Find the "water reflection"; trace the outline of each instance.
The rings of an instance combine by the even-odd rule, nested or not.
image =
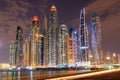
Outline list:
[[[21,80],[20,70],[19,72],[18,70],[18,80]]]
[[[8,71],[6,75],[4,75],[5,79],[7,78],[7,80],[16,80],[16,78],[17,76],[15,71],[9,71],[9,73]],[[7,76],[7,77],[6,78],[6,76]]]
[[[33,80],[33,71],[30,71],[30,80]]]
[[[57,71],[50,71],[44,70],[46,71],[38,70],[33,71],[25,70],[27,71],[22,70],[20,71],[8,71],[0,72],[0,80],[37,80],[44,79],[52,77],[61,76],[69,75],[77,73],[88,72],[90,71],[88,70],[89,71],[85,70],[71,70],[63,71],[65,70]]]
[[[0,72],[0,80],[2,80],[2,72]]]

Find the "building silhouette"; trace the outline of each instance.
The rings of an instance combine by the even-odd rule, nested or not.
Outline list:
[[[42,40],[43,40],[42,42],[43,46],[42,44],[43,48],[43,56],[44,54],[43,59],[43,63],[41,63],[45,66],[47,66],[48,62],[48,37],[47,30],[48,32],[47,23],[47,19],[45,13],[43,16],[42,14],[41,21],[41,28],[40,26],[41,30],[40,28],[41,32],[41,35],[43,35]]]
[[[17,26],[17,30],[16,39],[16,44],[15,57],[15,63],[17,67],[18,65],[18,67],[23,65],[23,29],[19,26]]]

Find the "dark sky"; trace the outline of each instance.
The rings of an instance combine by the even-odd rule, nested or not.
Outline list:
[[[78,27],[79,23],[79,19],[80,9],[84,7],[86,8],[86,13],[88,20],[87,18],[87,23],[89,26],[89,14],[90,16],[93,12],[97,12],[100,16],[101,25],[102,33],[102,45],[104,53],[105,53],[108,51],[112,53],[115,52],[115,53],[119,53],[120,51],[120,13],[120,0],[53,0],[55,1],[49,0],[0,0],[0,62],[8,62],[9,60],[9,45],[10,41],[15,41],[16,29],[17,26],[21,26],[24,30],[24,37],[26,38],[29,33],[31,29],[31,24],[32,18],[35,14],[36,15],[40,18],[41,14],[46,13],[46,15],[48,15],[48,11],[52,3],[54,3],[58,10],[59,24],[63,19],[66,25],[67,23],[67,26],[73,25],[74,27]]]

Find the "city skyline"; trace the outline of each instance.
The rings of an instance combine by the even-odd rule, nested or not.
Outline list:
[[[4,18],[6,16],[3,16],[3,20],[2,22],[2,19],[0,20],[1,22],[0,26],[1,24],[4,28],[1,29],[1,32],[3,32],[2,34],[6,31],[7,31],[7,35],[6,33],[7,38],[3,38],[5,37],[2,35],[1,34],[0,36],[3,36],[0,38],[2,39],[1,42],[0,47],[1,45],[0,53],[1,51],[0,55],[2,55],[2,53],[4,53],[3,57],[5,58],[0,57],[0,62],[8,62],[7,58],[10,59],[8,58],[9,54],[9,45],[10,41],[15,39],[14,33],[16,32],[16,26],[17,26],[21,25],[20,26],[25,29],[23,29],[25,33],[25,36],[24,36],[26,39],[26,34],[30,31],[31,27],[30,28],[31,24],[30,24],[32,19],[27,19],[27,17],[31,18],[32,17],[35,15],[40,16],[40,15],[33,13],[33,14],[32,16],[28,16],[28,14],[26,17],[24,13],[22,14],[20,14],[24,17],[23,19],[19,18],[17,19],[18,21],[18,23],[14,23],[14,18],[15,20],[17,16],[19,16],[21,15],[16,13],[14,17],[9,15],[10,20],[11,18],[11,21],[7,20],[9,21],[5,24],[3,24],[7,19]],[[25,10],[17,5],[16,4],[16,2],[14,1],[8,2],[10,1],[4,1],[8,3],[14,4],[14,6],[16,6],[16,10],[17,8],[19,12],[19,9],[24,12],[26,11]],[[107,35],[109,39],[109,35],[104,34],[106,35],[104,35],[103,34],[104,33],[106,32],[103,32],[104,30],[105,31],[103,27],[101,25],[103,31],[102,32],[102,36],[103,38],[102,37],[102,42],[105,43],[105,41],[103,41],[107,38],[104,36]],[[65,21],[67,24],[67,26],[69,26],[69,22],[73,21],[71,20],[69,21],[68,19],[67,21],[65,17]],[[58,5],[59,7],[56,8],[58,8],[58,12],[60,12],[59,15],[60,13],[64,14],[64,11],[60,11],[59,9],[60,6]],[[98,3],[97,1],[93,1],[90,6],[90,7],[94,5],[92,4],[96,3],[94,2]],[[101,24],[105,24],[105,21],[108,22],[105,20],[103,20],[102,19]],[[87,8],[87,12],[91,11],[90,10],[88,6],[90,5],[88,4],[89,5],[85,8]],[[107,51],[104,47],[103,45],[103,50],[106,52]],[[10,27],[11,25],[14,29],[11,30],[10,28],[12,27]],[[99,15],[99,12],[102,10],[98,11],[97,11],[98,9],[96,11]],[[86,3],[87,4],[88,3],[83,2],[84,4],[84,8]],[[117,51],[118,50],[114,50],[115,52],[119,52],[119,50]],[[108,47],[108,51],[113,52],[113,50],[110,51]],[[104,15],[106,14],[104,13],[102,14],[105,14],[101,16],[103,16],[108,17]],[[111,3],[112,2],[112,1],[110,2],[111,4],[108,5],[112,5],[113,3]],[[77,13],[77,14],[79,14],[79,13],[80,9],[79,10]],[[113,1],[114,2],[116,3],[117,0],[115,1]],[[57,6],[57,5],[57,1],[55,5]],[[41,13],[42,15],[42,10],[40,11]],[[1,11],[1,15],[3,15],[2,12]],[[59,21],[59,25],[60,23],[62,21]],[[5,41],[8,43],[3,43]],[[29,4],[25,4],[23,5],[28,5]],[[8,26],[9,27],[4,27],[4,26]],[[13,11],[17,11],[15,10],[13,9]],[[21,20],[25,20],[25,22],[23,21]],[[22,1],[20,2],[23,4]],[[3,14],[6,15],[7,15],[9,14]],[[78,15],[78,19],[79,17],[79,15]],[[78,23],[77,23],[78,25],[80,24]],[[1,7],[0,10],[2,9]],[[74,26],[77,27],[79,26]],[[5,50],[4,52],[2,51]],[[79,7],[81,8],[83,7]],[[111,18],[110,16],[109,18]],[[75,17],[74,19],[76,19]],[[105,19],[104,17],[103,19]],[[101,1],[102,3],[102,0]],[[39,7],[38,8],[39,10]],[[94,9],[93,10],[94,12]],[[72,14],[72,11],[71,12]],[[64,21],[64,18],[63,19]],[[10,25],[7,25],[8,24]],[[4,59],[6,60],[3,60]]]

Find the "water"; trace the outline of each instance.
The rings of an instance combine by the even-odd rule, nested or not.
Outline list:
[[[73,70],[59,71],[41,71],[43,70],[30,71],[26,70],[28,71],[22,70],[20,71],[10,71],[0,72],[0,80],[36,80],[45,79],[53,77],[62,76],[70,75],[79,73],[88,72],[91,70]]]

